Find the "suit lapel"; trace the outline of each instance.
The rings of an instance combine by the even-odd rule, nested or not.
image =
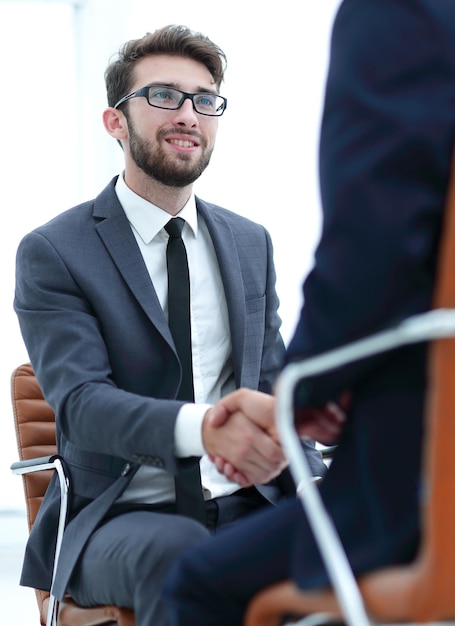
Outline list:
[[[173,343],[167,322],[153,285],[129,223],[119,202],[114,189],[116,178],[111,183],[96,199],[94,209],[94,218],[98,221],[96,229],[119,271],[152,323],[173,348]]]

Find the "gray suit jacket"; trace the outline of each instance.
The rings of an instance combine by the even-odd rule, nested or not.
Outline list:
[[[26,236],[20,244],[17,257],[15,308],[30,358],[45,397],[56,412],[58,449],[68,465],[72,480],[71,520],[65,533],[54,592],[58,599],[62,597],[73,568],[86,541],[102,517],[125,488],[140,464],[152,465],[173,474],[179,472],[179,460],[173,454],[174,424],[182,402],[174,400],[179,386],[181,370],[167,323],[131,229],[115,193],[114,181],[94,200],[72,208]],[[269,392],[283,360],[284,348],[279,332],[278,299],[275,290],[275,274],[270,237],[264,228],[238,215],[197,199],[197,208],[207,225],[217,255],[228,307],[236,385]],[[58,489],[52,481],[28,542],[21,583],[47,590],[50,586],[53,537],[57,519]],[[284,477],[260,488],[270,501],[277,502],[286,490]],[[324,471],[320,455],[308,445],[315,475]]]

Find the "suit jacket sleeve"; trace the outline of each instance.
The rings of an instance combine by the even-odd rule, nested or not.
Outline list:
[[[110,292],[107,266],[87,271],[90,266],[89,251],[81,266],[85,264],[86,282],[81,287],[82,275],[76,277],[77,269],[75,264],[70,268],[55,245],[42,232],[33,232],[25,237],[18,248],[17,259],[15,307],[29,354],[45,396],[57,414],[57,437],[62,434],[76,446],[85,451],[115,456],[129,461],[147,463],[176,474],[177,468],[173,447],[173,433],[175,420],[182,403],[163,398],[173,397],[167,376],[158,377],[158,372],[166,371],[166,362],[170,357],[153,333],[153,326],[148,322],[146,334],[143,328],[130,326],[134,315],[141,316],[139,307],[128,309],[121,305],[117,294]],[[100,297],[90,299],[89,291],[96,286],[92,279],[99,269],[106,277],[106,284],[97,287]],[[124,337],[117,336],[122,326],[129,335],[129,345]],[[150,365],[138,361],[142,353],[147,354]],[[123,369],[114,365],[117,359],[123,362]],[[83,258],[83,249],[73,256]]]
[[[323,228],[313,267],[303,286],[304,306],[287,356],[291,360],[320,353],[381,329],[430,307],[436,266],[436,256],[454,139],[455,119],[455,56],[453,3],[409,2],[346,0],[342,5],[334,23],[320,144],[320,178],[323,213]],[[303,386],[302,402],[318,403],[334,396],[345,387],[352,388],[379,363],[375,359]],[[443,19],[447,10],[452,15],[446,28]]]
[[[268,268],[267,277],[267,298],[264,343],[259,390],[269,393],[273,391],[273,385],[282,366],[284,357],[284,346],[279,331],[281,321],[277,312],[279,302],[275,287],[276,278],[273,260],[273,252],[272,243],[269,235],[266,231]],[[326,472],[326,467],[322,459],[321,454],[315,447],[314,442],[309,440],[302,440],[302,444],[311,472],[315,476],[324,476]],[[295,485],[287,470],[276,480],[284,493],[295,494]]]
[[[278,314],[279,300],[275,289],[276,276],[273,258],[273,249],[271,239],[269,233],[265,231],[267,254],[266,304],[265,319],[265,327],[263,348],[260,372],[259,390],[267,393],[271,393],[277,376],[283,365],[285,353],[284,344],[280,332],[281,320]]]

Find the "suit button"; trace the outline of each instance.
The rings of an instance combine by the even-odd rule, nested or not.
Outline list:
[[[121,476],[126,476],[129,472],[131,468],[131,467],[130,463],[126,463],[122,469],[121,474]]]

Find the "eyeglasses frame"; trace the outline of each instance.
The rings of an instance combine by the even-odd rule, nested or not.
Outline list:
[[[221,95],[209,92],[188,93],[173,87],[157,84],[159,85],[148,85],[128,94],[120,99],[114,106],[113,109],[118,109],[120,105],[129,100],[136,97],[144,97],[149,105],[155,108],[166,110],[179,110],[187,99],[191,100],[195,112],[201,115],[212,117],[221,117],[224,113],[227,107],[227,99]],[[180,104],[176,108],[162,107],[155,104],[151,104],[148,98],[149,90],[153,87],[162,87],[176,91],[183,96]],[[218,114],[203,113],[197,110],[194,101],[194,97],[202,95],[205,93],[215,96],[223,100],[223,108],[221,113],[217,115]]]

